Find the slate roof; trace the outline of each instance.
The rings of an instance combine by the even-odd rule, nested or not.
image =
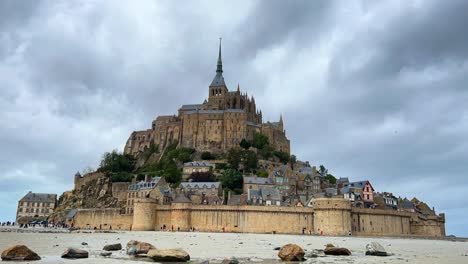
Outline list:
[[[37,193],[28,192],[20,201],[21,202],[40,202],[55,203],[57,199],[57,194]]]
[[[337,195],[337,189],[335,188],[326,188],[325,191],[326,194],[331,195]]]
[[[269,178],[255,177],[251,177],[245,176],[243,177],[244,183],[251,184],[268,184],[272,185],[274,184],[273,179]]]
[[[194,110],[185,112],[185,114],[189,115],[194,114],[222,114],[227,112],[228,113],[242,113],[246,112],[242,109],[229,109],[225,110]]]
[[[186,197],[186,196],[180,194],[178,195],[177,195],[175,199],[171,202],[174,203],[192,203],[191,200]]]
[[[204,105],[200,104],[189,104],[185,105],[183,105],[179,108],[182,110],[186,110],[199,109]]]
[[[219,188],[221,184],[221,182],[183,182],[180,184],[182,187],[183,188],[202,188],[206,187],[207,188],[211,188],[213,185],[215,188]]]
[[[270,200],[279,201],[280,199],[279,190],[273,187],[264,187],[260,189],[261,194],[264,201],[266,200]]]
[[[246,123],[247,125],[256,127],[261,128],[261,125],[250,121],[247,121]]]
[[[131,184],[128,188],[129,191],[137,191],[145,189],[152,189],[158,184],[161,179],[161,177],[153,177],[150,182],[141,181],[137,183],[133,184]]]
[[[159,186],[159,189],[162,194],[166,197],[172,197],[171,189],[167,186]]]
[[[260,198],[261,197],[261,193],[260,190],[250,189],[248,190],[250,199],[254,199],[252,198],[255,197]]]
[[[298,169],[299,173],[306,174],[310,173],[311,175],[313,171],[312,167],[302,167]]]
[[[401,203],[401,206],[404,208],[408,209],[412,209],[414,208],[414,204],[406,198],[404,198]]]
[[[349,183],[349,187],[354,187],[358,188],[363,189],[368,181],[367,180],[365,181],[351,182]],[[372,186],[371,184],[372,191],[373,190],[374,190]],[[370,185],[370,182],[369,183]]]
[[[66,219],[70,219],[74,217],[77,211],[77,209],[72,209],[67,213],[66,218]]]
[[[184,163],[184,167],[207,167],[214,166],[210,163],[206,162],[186,162],[188,163]]]
[[[211,84],[209,85],[212,86],[226,86],[223,75],[222,76],[222,72],[217,72]]]

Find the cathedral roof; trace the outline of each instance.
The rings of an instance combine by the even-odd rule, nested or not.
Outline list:
[[[225,110],[201,110],[187,111],[186,113],[187,115],[194,114],[222,114],[226,112],[229,113],[242,113],[246,112],[242,109],[229,109]]]
[[[180,109],[182,110],[186,110],[199,109],[204,105],[201,104],[188,104],[186,105],[182,105]]]

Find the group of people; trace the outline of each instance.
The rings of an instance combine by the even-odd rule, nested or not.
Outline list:
[[[5,222],[0,222],[0,225],[3,226],[14,226],[15,224],[15,222],[12,222],[9,221]]]

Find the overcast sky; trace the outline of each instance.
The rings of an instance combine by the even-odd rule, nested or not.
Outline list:
[[[357,180],[369,179],[377,191],[389,191],[410,198],[415,196],[446,215],[447,234],[467,236],[468,204],[466,198],[468,187],[468,23],[468,1],[287,1],[211,1],[112,1],[71,1],[1,0],[0,5],[0,216],[0,221],[14,220],[18,200],[29,191],[59,193],[72,188],[74,173],[89,166],[96,168],[103,152],[122,148],[132,130],[148,129],[156,115],[176,114],[180,104],[201,103],[208,95],[208,87],[215,73],[219,37],[223,38],[224,77],[231,91],[240,83],[241,89],[253,95],[266,120],[276,121],[283,114],[287,135],[298,158],[316,165],[324,164],[332,174]]]

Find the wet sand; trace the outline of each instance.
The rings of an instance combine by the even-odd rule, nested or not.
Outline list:
[[[468,242],[441,240],[395,238],[356,237],[342,237],[287,235],[222,233],[180,232],[138,232],[92,233],[70,233],[65,231],[50,233],[40,233],[41,229],[22,231],[13,230],[6,232],[7,228],[0,227],[0,250],[2,251],[11,245],[24,244],[41,256],[42,260],[33,262],[38,263],[148,263],[146,260],[129,258],[125,253],[126,242],[133,239],[148,242],[159,248],[182,248],[190,254],[192,264],[207,260],[211,263],[219,263],[226,257],[234,256],[242,263],[278,263],[279,259],[274,248],[282,246],[288,243],[296,243],[306,250],[306,252],[316,249],[324,249],[324,245],[328,243],[347,248],[352,251],[352,256],[340,257],[329,256],[309,259],[304,263],[468,263]],[[75,247],[89,251],[90,255],[89,259],[72,260],[60,259],[61,253],[68,247]],[[383,257],[365,256],[365,245],[371,241],[375,241],[381,244],[393,256]],[[114,252],[110,258],[102,257],[99,254],[105,244],[122,243],[123,251]],[[82,247],[82,242],[89,243]]]

